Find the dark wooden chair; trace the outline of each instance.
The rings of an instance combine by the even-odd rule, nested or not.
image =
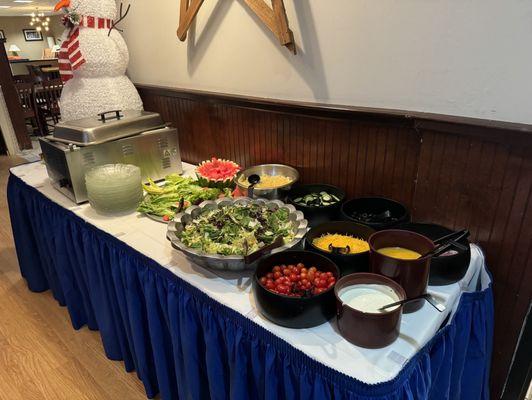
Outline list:
[[[43,80],[51,80],[60,79],[60,73],[58,68],[55,68],[58,70],[54,70],[54,68],[52,65],[41,65],[40,67],[41,71],[41,75],[43,78]]]
[[[41,67],[36,65],[27,65],[27,67],[29,74],[32,78],[34,82],[38,83],[43,81],[45,78],[41,70]]]
[[[46,126],[46,130],[54,129],[60,118],[60,106],[59,108],[61,94],[63,87],[61,79],[53,79],[55,80],[42,81],[42,87],[37,90],[36,95],[36,103],[42,120]]]
[[[23,75],[15,75],[14,74],[13,79],[15,83],[33,83],[33,79],[31,75],[27,74]]]
[[[18,93],[20,102],[25,120],[27,125],[31,126],[32,132],[40,135],[44,135],[45,133],[42,128],[41,122],[38,115],[37,110],[35,99],[35,86],[31,83],[16,83],[15,86]]]

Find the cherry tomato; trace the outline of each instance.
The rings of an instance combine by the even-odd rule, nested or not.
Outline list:
[[[288,285],[279,285],[278,284],[277,289],[280,293],[287,294],[289,293],[289,289],[290,289]]]
[[[334,286],[336,282],[336,278],[331,271],[320,271],[317,267],[313,266],[307,269],[303,263],[283,265],[274,265],[271,270],[258,280],[262,285],[272,292],[298,298],[320,294]]]
[[[171,218],[167,215],[165,215],[161,218],[166,222],[168,222],[170,219]]]

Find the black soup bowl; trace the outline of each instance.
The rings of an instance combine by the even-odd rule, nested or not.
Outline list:
[[[431,259],[429,281],[429,285],[436,286],[440,286],[452,284],[461,280],[466,273],[469,266],[471,256],[471,252],[468,239],[464,238],[457,242],[463,245],[466,249],[460,249],[453,247],[449,251]],[[411,223],[400,226],[401,229],[415,232],[423,235],[432,240],[436,240],[454,232],[453,230],[440,225],[429,223]]]
[[[305,248],[324,256],[332,260],[340,268],[341,276],[359,272],[369,272],[369,249],[363,253],[345,254],[341,254],[323,250],[317,247],[313,244],[313,240],[327,234],[343,234],[362,239],[367,241],[372,234],[376,232],[374,229],[365,225],[353,222],[345,221],[335,221],[321,224],[311,229],[305,236]]]
[[[295,206],[299,210],[303,212],[310,226],[316,226],[322,223],[334,220],[338,220],[340,217],[340,210],[342,203],[345,199],[345,192],[338,187],[324,184],[306,184],[302,185],[294,186],[287,195],[287,202]],[[294,201],[299,198],[303,198],[308,194],[324,192],[336,196],[339,200],[338,202],[325,206],[308,206],[299,204]]]
[[[340,273],[338,267],[329,259],[318,254],[306,251],[286,251],[270,255],[262,259],[258,265],[253,278],[253,292],[257,307],[263,316],[275,324],[286,327],[299,329],[317,326],[322,324],[334,317],[336,312],[336,301],[333,286],[320,294],[310,297],[293,297],[272,292],[267,289],[258,281],[277,265],[286,265],[302,263],[308,268],[313,266],[324,272],[332,272],[338,281]]]
[[[378,231],[392,228],[410,222],[410,214],[407,208],[402,204],[394,200],[380,197],[364,197],[350,200],[343,204],[341,210],[342,218],[346,220],[355,222],[369,226]]]

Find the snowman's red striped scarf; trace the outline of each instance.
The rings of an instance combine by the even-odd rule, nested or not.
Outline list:
[[[73,78],[73,72],[80,68],[85,62],[83,55],[79,46],[79,31],[80,27],[100,29],[111,29],[113,21],[109,19],[87,16],[81,16],[79,25],[74,26],[69,32],[66,39],[63,42],[59,54],[58,59],[61,78],[64,83]]]

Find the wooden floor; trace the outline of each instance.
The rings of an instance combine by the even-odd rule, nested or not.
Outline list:
[[[98,331],[92,332],[85,328],[77,332],[73,329],[66,309],[59,306],[50,293],[31,293],[20,275],[11,232],[6,196],[6,185],[10,167],[24,161],[13,157],[0,156],[0,368],[0,399],[15,400],[52,399],[56,400],[69,399],[145,399],[145,392],[135,373],[126,373],[122,363],[108,360],[105,356]]]

